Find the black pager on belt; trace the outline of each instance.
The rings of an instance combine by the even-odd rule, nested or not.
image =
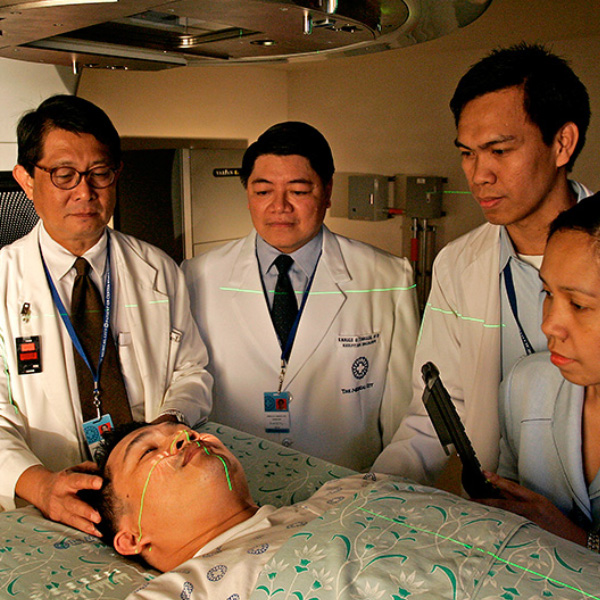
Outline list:
[[[481,466],[450,396],[441,381],[437,367],[433,363],[429,362],[422,366],[422,373],[425,385],[422,399],[446,454],[450,455],[451,445],[454,447],[462,463],[462,485],[471,498],[502,498],[501,492],[484,477]]]

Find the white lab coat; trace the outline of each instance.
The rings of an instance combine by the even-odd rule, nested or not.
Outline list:
[[[373,470],[405,476],[423,483],[433,484],[445,466],[446,457],[422,402],[423,384],[420,367],[429,360],[438,367],[443,382],[452,398],[474,448],[484,469],[495,471],[498,463],[499,441],[498,395],[501,378],[501,329],[499,260],[500,256],[500,226],[486,223],[447,245],[438,255],[433,266],[432,288],[424,314],[420,338],[417,345],[413,374],[413,399],[406,416],[393,440],[373,465]],[[579,182],[570,181],[571,188],[579,201],[593,193]]]
[[[446,457],[422,402],[423,383],[421,366],[431,360],[438,367],[442,380],[452,397],[481,463],[486,469],[495,470],[498,459],[499,426],[498,419],[498,388],[500,381],[501,336],[500,331],[499,245],[500,226],[487,223],[446,245],[436,258],[433,269],[432,287],[423,318],[422,328],[416,350],[413,377],[414,396],[407,415],[391,443],[372,466],[374,471],[399,474],[424,483],[433,483],[443,468]]]
[[[281,360],[281,352],[263,291],[255,249],[256,233],[188,261],[183,266],[190,291],[192,310],[209,351],[209,370],[215,379],[213,420],[279,442],[291,443],[293,448],[357,470],[368,469],[384,444],[389,442],[409,403],[411,394],[410,375],[418,322],[411,267],[406,259],[395,257],[365,244],[336,235],[324,228],[323,249],[300,323],[283,383],[283,390],[291,393],[291,431],[287,434],[265,434],[264,392],[277,391]],[[366,373],[356,368],[367,364]]]
[[[0,252],[0,330],[2,349],[0,372],[0,502],[6,509],[13,505],[16,481],[26,469],[41,462],[50,470],[57,471],[85,460],[87,456],[82,427],[81,406],[71,397],[60,329],[64,326],[53,301],[44,271],[38,243],[38,224],[32,232]],[[157,248],[131,237],[111,231],[111,259],[118,286],[118,305],[125,308],[129,331],[119,331],[117,342],[121,364],[132,406],[143,403],[145,417],[149,422],[170,408],[182,412],[190,423],[195,423],[210,413],[212,378],[206,370],[207,352],[189,311],[189,299],[182,272],[173,261]],[[18,375],[15,338],[41,336],[42,373]],[[129,381],[132,361],[137,365],[138,382]],[[30,302],[30,319],[21,317],[22,305]]]

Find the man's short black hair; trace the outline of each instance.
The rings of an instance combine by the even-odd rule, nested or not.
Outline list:
[[[77,495],[100,513],[101,522],[95,526],[100,531],[102,541],[112,547],[115,536],[118,530],[118,524],[123,512],[123,506],[114,493],[110,471],[107,467],[107,462],[111,453],[120,441],[132,432],[149,425],[143,422],[130,422],[116,427],[114,430],[105,433],[101,442],[94,455],[94,459],[98,466],[98,473],[103,479],[102,487],[98,490],[81,490]]]
[[[17,128],[18,152],[17,162],[25,168],[29,174],[33,177],[34,167],[42,159],[44,142],[48,133],[54,129],[60,129],[79,134],[90,134],[107,147],[114,167],[118,167],[121,162],[121,148],[119,135],[111,121],[104,111],[94,104],[82,98],[74,96],[61,94],[50,97],[40,104],[38,108],[27,113],[20,119]]]
[[[270,154],[282,156],[297,155],[304,157],[308,160],[312,168],[318,175],[324,187],[331,182],[335,169],[331,148],[323,135],[314,127],[306,123],[294,121],[289,121],[274,125],[268,129],[252,144],[248,148],[243,157],[240,178],[243,185],[247,187],[248,180],[253,170],[255,162],[259,156]]]
[[[530,120],[540,129],[544,143],[550,147],[556,134],[565,123],[572,122],[577,125],[579,132],[578,144],[567,166],[567,170],[571,170],[576,159],[584,145],[590,118],[590,107],[589,98],[586,88],[573,71],[566,60],[552,53],[540,44],[529,44],[522,42],[507,48],[496,49],[470,68],[460,80],[450,104],[457,127],[464,107],[468,102],[485,94],[511,87],[522,87],[524,94],[524,109]]]

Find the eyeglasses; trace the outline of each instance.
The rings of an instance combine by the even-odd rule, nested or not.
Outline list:
[[[52,168],[48,168],[38,165],[34,166],[48,173],[54,186],[63,190],[71,190],[78,186],[84,176],[90,188],[101,189],[106,188],[113,184],[116,179],[118,170],[112,167],[102,166],[94,167],[86,171],[81,172],[72,167],[62,166]]]

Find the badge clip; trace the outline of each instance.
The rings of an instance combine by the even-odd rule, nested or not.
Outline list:
[[[31,317],[31,311],[30,304],[29,302],[24,302],[20,314],[22,319],[25,323],[28,323]]]

